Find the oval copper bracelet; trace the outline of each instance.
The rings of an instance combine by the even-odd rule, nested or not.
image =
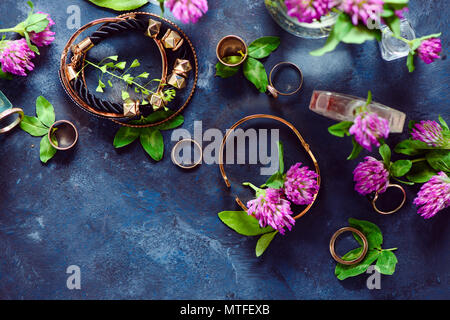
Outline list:
[[[172,119],[182,112],[182,111],[190,101],[195,90],[198,77],[198,62],[195,50],[190,40],[182,30],[172,22],[164,18],[162,18],[154,14],[146,12],[132,12],[113,18],[104,18],[92,21],[82,27],[73,34],[66,45],[61,56],[60,70],[59,71],[61,82],[65,90],[74,102],[90,113],[102,117],[106,117],[114,122],[124,126],[140,128],[138,127],[150,127],[159,125]],[[126,123],[116,120],[124,117],[115,113],[104,113],[92,108],[80,98],[69,83],[69,77],[67,69],[67,59],[68,53],[74,42],[83,31],[95,25],[103,23],[123,21],[127,19],[135,18],[137,15],[146,15],[150,17],[154,17],[164,21],[179,31],[183,36],[189,45],[193,53],[195,68],[195,72],[194,83],[189,96],[183,105],[175,112],[170,116],[165,119],[155,123],[140,125]],[[164,78],[168,71],[164,72],[167,67],[167,59],[164,48],[158,39],[154,39],[161,53],[163,63],[162,78]],[[84,70],[82,70],[82,75],[83,83],[87,88],[84,74]],[[86,53],[85,52],[81,54],[81,61],[84,61]]]

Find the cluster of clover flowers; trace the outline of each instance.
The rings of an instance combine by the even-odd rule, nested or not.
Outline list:
[[[243,235],[249,236],[262,235],[258,241],[256,247],[256,255],[259,256],[263,253],[277,233],[285,234],[285,227],[290,231],[294,225],[296,221],[292,216],[291,204],[300,205],[309,205],[314,201],[315,197],[319,190],[318,180],[318,174],[299,162],[291,166],[288,171],[284,173],[283,147],[281,142],[278,142],[279,164],[279,170],[269,178],[261,187],[257,187],[249,182],[244,182],[243,185],[251,187],[255,192],[255,198],[247,202],[247,212],[241,211],[223,211],[219,213],[219,217],[224,223],[237,232]]]
[[[405,184],[424,183],[413,202],[419,208],[418,213],[426,219],[433,217],[440,211],[450,206],[450,179],[448,175],[450,171],[450,130],[444,119],[439,116],[439,121],[425,120],[419,122],[411,121],[409,124],[410,138],[400,142],[394,149],[395,152],[405,155],[418,157],[412,160],[406,159],[391,162],[391,151],[389,147],[384,141],[389,135],[389,122],[375,113],[367,111],[367,107],[371,101],[371,92],[365,105],[361,108],[354,122],[344,121],[330,127],[329,132],[338,137],[352,136],[354,148],[348,159],[355,159],[363,148],[372,152],[372,145],[378,146],[382,161],[370,156],[365,157],[363,161],[358,164],[354,171],[355,190],[362,195],[366,195],[376,192],[381,193],[385,192],[389,184],[390,178]],[[408,181],[400,180],[404,175]]]
[[[23,38],[16,40],[8,40],[4,35],[0,42],[0,78],[12,79],[12,75],[26,76],[28,71],[32,71],[35,66],[31,60],[39,53],[38,47],[42,47],[50,45],[54,40],[55,31],[54,33],[49,28],[55,24],[48,14],[39,11],[34,14],[34,4],[30,1],[27,2],[31,9],[27,19],[12,28],[0,29],[0,33],[13,32],[20,34]]]
[[[338,16],[335,24],[324,47],[310,53],[313,55],[318,56],[335,49],[339,42],[360,44],[367,40],[375,39],[381,41],[381,31],[373,24],[378,21],[387,25],[393,31],[393,36],[408,44],[410,48],[410,52],[407,61],[407,65],[410,72],[414,71],[414,56],[417,54],[427,65],[439,58],[442,51],[441,41],[439,37],[440,33],[428,35],[423,37],[412,40],[408,40],[400,36],[400,19],[404,18],[404,13],[409,10],[408,5],[409,0],[291,0],[284,0],[288,15],[296,18],[299,22],[308,23],[318,20],[334,11]]]

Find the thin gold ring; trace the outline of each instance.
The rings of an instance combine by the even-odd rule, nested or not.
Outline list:
[[[331,254],[334,260],[341,264],[346,265],[351,265],[356,264],[362,261],[365,257],[367,253],[368,249],[368,242],[366,236],[359,230],[355,228],[351,227],[343,227],[335,232],[332,237],[330,241],[329,248]],[[335,242],[338,236],[345,232],[351,232],[355,233],[362,239],[363,243],[363,250],[360,255],[360,256],[355,259],[351,260],[343,260],[340,256],[339,257],[335,251]]]
[[[378,209],[376,205],[376,201],[378,200],[379,196],[378,190],[376,193],[372,201],[372,205],[375,211],[380,214],[385,215],[393,214],[394,213],[398,211],[402,208],[406,201],[406,193],[403,187],[397,184],[389,184],[387,188],[393,187],[396,188],[400,189],[402,191],[403,197],[402,201],[399,206],[395,209],[391,211],[385,212]]]
[[[296,93],[302,88],[303,82],[303,75],[301,69],[295,64],[291,62],[284,61],[279,63],[274,66],[270,72],[269,77],[269,84],[267,88],[270,94],[275,98],[277,98],[279,94],[280,95],[287,96],[292,95]],[[282,65],[288,65],[292,67],[296,70],[297,70],[300,76],[300,83],[298,87],[293,91],[287,93],[279,91],[274,85],[272,79],[273,72]]]
[[[20,123],[24,117],[24,113],[22,109],[20,108],[10,108],[0,113],[0,121],[8,117],[13,114],[17,113],[19,115],[13,122],[6,126],[0,129],[0,134],[2,134],[8,132],[20,124]]]
[[[183,139],[179,141],[178,141],[172,149],[171,155],[172,161],[175,164],[180,167],[184,169],[191,169],[195,167],[201,163],[203,156],[203,152],[201,147],[199,143],[196,141],[192,139]],[[191,165],[189,166],[184,165],[177,161],[175,156],[175,152],[183,142],[184,143],[186,142],[190,142],[194,144],[199,150],[200,154],[199,159]]]

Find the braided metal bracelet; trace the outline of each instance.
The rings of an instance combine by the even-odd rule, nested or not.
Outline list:
[[[80,28],[68,41],[61,57],[61,65],[59,73],[61,82],[65,90],[74,102],[83,109],[97,116],[107,118],[126,126],[141,127],[158,125],[176,116],[188,103],[194,91],[198,75],[197,58],[192,44],[184,33],[174,23],[150,13],[142,12],[135,12],[126,14],[113,18],[104,18],[93,21]],[[194,85],[186,102],[171,116],[157,123],[141,125],[129,124],[125,122],[134,119],[144,107],[139,105],[139,101],[128,99],[122,104],[100,99],[88,91],[83,66],[87,52],[102,41],[120,32],[136,30],[144,33],[154,41],[158,48],[161,55],[162,65],[162,72],[160,82],[157,90],[149,99],[151,109],[146,112],[158,110],[166,106],[162,89],[170,86],[179,90],[186,86],[187,73],[195,68]],[[172,72],[168,77],[168,56],[165,49],[176,51],[181,48],[182,58],[176,58]],[[103,25],[88,37],[74,45],[75,40],[84,30],[99,24]],[[186,40],[193,53],[193,66],[189,59],[183,59],[187,50],[181,47]],[[170,25],[160,40],[157,39],[163,26],[162,21]],[[68,64],[69,49],[72,55]]]

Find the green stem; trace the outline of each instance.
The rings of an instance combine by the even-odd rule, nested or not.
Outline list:
[[[257,192],[261,189],[257,187],[256,186],[249,182],[245,182],[241,184],[245,185],[243,186],[248,186],[252,188],[255,192]]]
[[[0,33],[13,32],[19,33],[20,35],[24,36],[25,31],[24,24],[23,22],[15,26],[16,27],[10,28],[0,29]]]
[[[401,183],[409,185],[414,185],[414,184],[413,182],[405,181],[401,180],[394,176],[392,176],[393,179]]]
[[[397,248],[392,248],[388,249],[382,249],[382,251],[394,251],[399,249]]]
[[[115,74],[107,70],[104,72],[127,83],[128,84],[122,77]],[[131,81],[131,83],[144,90],[149,91],[153,94],[156,92],[152,92],[154,91],[148,89],[133,81]],[[88,64],[100,70],[102,69],[97,65],[87,60],[85,60]]]
[[[12,28],[0,29],[0,33],[12,32],[16,32],[15,26],[14,28]]]
[[[426,161],[426,159],[424,156],[423,158],[419,158],[411,160],[412,163],[421,162],[422,161]]]
[[[391,36],[406,43],[407,44],[411,47],[411,45],[412,41],[406,39],[400,36],[393,34]]]

